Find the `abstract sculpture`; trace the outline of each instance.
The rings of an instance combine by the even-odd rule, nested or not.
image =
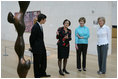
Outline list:
[[[20,9],[19,14],[15,16],[10,12],[9,12],[7,20],[9,21],[7,22],[13,23],[16,29],[18,36],[17,35],[17,40],[16,40],[14,48],[18,56],[18,61],[19,59],[17,70],[17,72],[20,78],[26,78],[26,76],[28,72],[28,71],[30,68],[30,60],[27,60],[27,62],[24,58],[24,52],[25,46],[23,36],[24,31],[25,31],[24,16],[25,13],[29,5],[30,1],[19,1],[18,4],[19,2]]]

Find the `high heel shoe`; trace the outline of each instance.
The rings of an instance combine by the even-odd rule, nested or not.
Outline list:
[[[63,70],[59,70],[59,74],[63,76],[64,76],[63,72],[61,71]]]
[[[64,68],[63,71],[64,72],[67,74],[71,74],[68,72],[67,72]]]

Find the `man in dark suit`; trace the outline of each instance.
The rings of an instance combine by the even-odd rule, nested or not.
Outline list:
[[[51,76],[46,74],[47,63],[47,59],[46,50],[44,42],[43,30],[42,25],[43,24],[46,22],[46,15],[42,14],[39,14],[38,16],[38,20],[34,25],[32,28],[30,38],[30,43],[31,51],[33,52],[33,56],[34,68],[34,77],[36,78],[45,77],[49,77]]]

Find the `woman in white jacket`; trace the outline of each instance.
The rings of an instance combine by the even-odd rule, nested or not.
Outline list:
[[[105,74],[106,72],[106,64],[107,56],[108,48],[110,40],[110,33],[111,35],[110,28],[109,27],[105,25],[105,18],[103,17],[99,17],[98,20],[99,28],[97,30],[97,39],[98,37],[97,45],[98,59],[99,71],[96,72],[99,74]]]

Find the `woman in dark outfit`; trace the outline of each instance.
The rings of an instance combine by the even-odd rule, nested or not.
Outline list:
[[[57,34],[56,38],[58,39],[57,46],[58,44],[58,62],[59,70],[59,74],[64,76],[64,72],[63,74],[64,71],[67,75],[68,74],[70,73],[66,71],[67,59],[68,59],[70,46],[69,42],[71,39],[71,30],[67,28],[71,25],[71,22],[67,19],[65,20],[64,20],[63,24],[64,26],[59,28],[56,33]],[[61,68],[62,61],[63,58],[63,72]]]

